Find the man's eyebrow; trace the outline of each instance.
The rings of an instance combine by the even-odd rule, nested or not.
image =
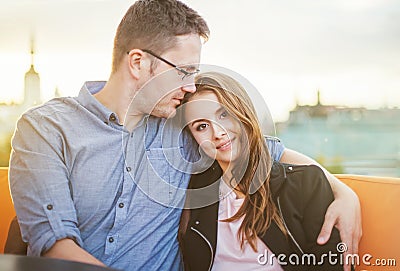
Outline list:
[[[180,64],[182,65],[178,65],[178,67],[183,67],[187,70],[198,70],[199,68],[199,66],[198,65],[190,64]]]
[[[220,113],[224,111],[227,111],[226,108],[221,105],[220,106],[215,112],[216,113]]]

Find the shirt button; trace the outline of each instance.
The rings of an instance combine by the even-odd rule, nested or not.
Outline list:
[[[108,241],[111,243],[115,242],[114,241],[114,238],[113,237],[109,237]]]
[[[123,208],[124,207],[124,203],[119,203],[118,207],[119,205],[119,208]]]
[[[131,167],[126,167],[126,169],[129,173],[131,171]]]
[[[48,203],[47,208],[48,210],[52,210],[53,209],[53,205],[49,204]]]
[[[201,223],[199,221],[195,221],[195,224],[198,225]]]
[[[116,119],[115,114],[111,114],[109,120],[111,121],[115,121]]]

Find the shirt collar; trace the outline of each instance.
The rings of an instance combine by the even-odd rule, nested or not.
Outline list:
[[[102,104],[96,99],[93,95],[100,91],[105,86],[106,82],[104,81],[86,81],[82,87],[76,100],[84,107],[99,118],[108,123],[108,122],[116,119],[117,115]]]
[[[236,194],[233,190],[233,188],[232,188],[227,185],[222,177],[222,175],[220,179],[219,194],[219,199],[221,200],[228,197],[232,200],[238,199],[237,198]]]

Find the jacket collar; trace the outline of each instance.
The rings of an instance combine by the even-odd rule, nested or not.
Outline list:
[[[278,162],[274,162],[271,169],[270,178],[269,183],[270,181],[270,187],[273,198],[274,199],[276,199],[279,194],[282,187],[286,179],[286,170],[284,165]]]
[[[217,161],[215,161],[210,168],[203,172],[192,176],[193,180],[191,182],[191,187],[189,188],[196,189],[201,188],[209,186],[218,181],[222,174],[222,170]],[[284,165],[278,162],[273,162],[270,175],[270,187],[274,200],[278,196],[283,185],[286,179],[286,169],[287,165]]]

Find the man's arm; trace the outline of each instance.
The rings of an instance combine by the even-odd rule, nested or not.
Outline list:
[[[79,247],[83,244],[78,226],[78,220],[69,184],[68,170],[63,158],[63,147],[61,137],[54,125],[46,119],[47,115],[42,115],[33,110],[22,116],[18,123],[12,142],[12,151],[9,170],[9,181],[15,209],[17,214],[23,240],[29,244],[28,256],[41,256],[47,252],[49,256],[54,256],[65,259],[87,262],[93,260],[86,257],[88,253]],[[66,243],[66,247],[58,245]],[[83,253],[81,257],[78,253]]]
[[[84,263],[96,265],[105,266],[102,262],[97,259],[80,247],[72,240],[65,238],[67,239],[58,240],[47,252],[42,255],[45,257],[55,258],[73,261],[83,262]]]
[[[320,244],[325,244],[329,239],[333,227],[336,226],[340,232],[342,242],[346,244],[348,248],[344,255],[358,253],[358,245],[362,235],[361,210],[359,200],[356,194],[348,187],[331,174],[314,160],[298,152],[285,148],[279,162],[295,164],[313,164],[317,165],[323,169],[332,188],[335,199],[329,207],[325,216],[325,221],[319,234],[317,242]],[[345,266],[345,270],[350,270],[350,266]]]

